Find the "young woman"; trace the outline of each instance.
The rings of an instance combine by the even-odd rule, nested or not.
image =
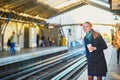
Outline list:
[[[106,76],[107,70],[107,66],[106,61],[105,59],[103,50],[107,48],[107,46],[105,42],[100,33],[97,32],[93,30],[92,25],[90,22],[85,22],[83,25],[84,30],[86,34],[84,38],[85,45],[86,51],[86,56],[88,63],[88,80],[94,80],[94,76],[98,77],[97,78],[97,80],[102,80],[102,76]]]

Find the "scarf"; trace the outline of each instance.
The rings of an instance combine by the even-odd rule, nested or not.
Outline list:
[[[92,30],[91,30],[87,33],[86,32],[86,37],[90,42],[92,38]]]

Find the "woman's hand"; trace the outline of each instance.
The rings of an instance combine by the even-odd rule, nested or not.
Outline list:
[[[91,51],[92,52],[96,50],[97,48],[93,46],[92,46],[88,48],[90,52]]]

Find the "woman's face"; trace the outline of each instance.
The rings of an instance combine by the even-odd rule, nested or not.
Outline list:
[[[83,24],[84,31],[85,33],[89,32],[92,28],[92,26],[88,23],[84,23],[86,24]]]

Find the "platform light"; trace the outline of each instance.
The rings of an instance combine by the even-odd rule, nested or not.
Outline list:
[[[118,17],[117,12],[118,11],[114,10],[114,20],[115,24],[119,22],[119,18]]]
[[[44,26],[42,23],[41,26]]]
[[[50,26],[47,28],[54,28],[54,26]]]
[[[115,15],[114,20],[119,20],[117,15]]]
[[[35,26],[37,26],[37,24],[35,23],[32,24]]]

